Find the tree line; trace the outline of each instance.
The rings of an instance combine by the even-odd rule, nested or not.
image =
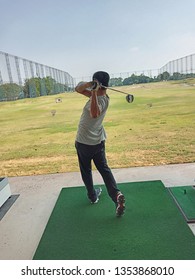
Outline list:
[[[24,85],[22,86],[15,83],[7,83],[0,85],[0,101],[7,101],[25,98],[32,98],[41,96],[46,95],[51,95],[69,91],[73,89],[70,88],[66,85],[59,83],[54,79],[48,76],[43,78],[38,77],[27,79],[26,78]]]
[[[176,72],[171,75],[169,72],[166,71],[154,77],[150,77],[143,74],[139,75],[133,74],[131,76],[124,79],[120,78],[122,77],[115,78],[111,78],[109,84],[109,86],[119,86],[136,84],[147,83],[164,81],[177,80],[181,80],[183,79],[195,77],[195,74],[193,73],[186,74],[182,74],[178,72]]]
[[[74,90],[66,85],[59,83],[54,79],[50,77],[46,77],[42,78],[38,77],[35,78],[26,79],[24,84],[25,85],[21,86],[15,83],[6,83],[0,85],[0,101],[6,101],[19,99],[24,98],[32,98],[41,96],[46,95],[51,95],[65,92]],[[171,75],[169,72],[166,71],[161,74],[155,77],[150,77],[143,74],[139,75],[133,74],[129,77],[122,79],[121,77],[115,78],[111,78],[109,84],[110,87],[115,86],[120,86],[136,84],[156,82],[162,81],[179,80],[195,77],[195,73],[183,74],[176,72]]]

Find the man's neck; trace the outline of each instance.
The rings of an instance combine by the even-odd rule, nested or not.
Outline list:
[[[106,95],[106,90],[104,89],[99,89],[97,92],[97,96],[102,96]]]

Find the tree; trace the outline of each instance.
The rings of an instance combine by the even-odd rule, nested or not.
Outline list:
[[[170,80],[170,76],[171,77],[169,73],[166,71],[162,73],[157,76],[157,81],[164,81],[167,80],[165,81]]]
[[[123,81],[123,85],[132,85],[133,84],[133,80],[132,77],[127,77],[129,78],[125,78]]]
[[[7,101],[14,100],[18,99],[19,95],[22,90],[20,86],[18,84],[14,83],[8,83],[0,85],[0,100],[5,101],[3,100]]]
[[[163,75],[163,80],[167,81],[168,80],[170,79],[170,75],[169,72],[165,71],[164,73],[163,71],[162,77]]]
[[[174,72],[170,79],[173,80],[180,80],[182,77],[182,75],[178,72]]]
[[[23,90],[25,98],[29,98],[36,97],[40,96],[40,79],[42,78],[39,78],[35,77],[37,78],[33,78],[27,79],[26,78],[25,83],[23,87]]]
[[[120,77],[118,78],[111,78],[109,82],[109,86],[122,86],[123,84],[122,78]]]

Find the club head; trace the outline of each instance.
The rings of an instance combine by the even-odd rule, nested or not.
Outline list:
[[[134,96],[130,94],[127,94],[126,96],[126,100],[128,103],[132,103],[134,100]]]

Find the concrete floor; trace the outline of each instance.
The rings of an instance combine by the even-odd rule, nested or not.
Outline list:
[[[10,177],[8,179],[11,189],[12,195],[20,194],[19,198],[16,201],[0,222],[0,260],[30,260],[33,256],[51,213],[58,197],[60,191],[62,187],[70,187],[83,185],[80,175],[81,174],[72,172],[74,173],[53,174],[34,176]],[[155,180],[161,180],[166,187],[176,186],[195,185],[195,163],[191,163],[189,164],[170,165],[158,166],[140,167],[121,169],[114,169],[113,173],[117,182],[129,182]],[[94,184],[102,184],[103,182],[98,172],[94,171]],[[195,235],[195,224],[190,224],[189,226]]]

